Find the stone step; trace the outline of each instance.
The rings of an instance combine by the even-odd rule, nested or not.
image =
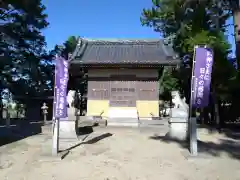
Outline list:
[[[138,127],[139,125],[139,120],[136,118],[108,118],[107,122],[107,126],[123,126]]]
[[[78,122],[78,127],[91,126],[93,126],[97,124],[99,126],[106,126],[106,121],[108,120],[104,119],[99,119],[95,120],[91,119],[87,119],[83,120],[85,119],[80,119]]]
[[[146,125],[159,126],[163,126],[168,125],[168,120],[166,117],[165,119],[157,120],[140,120],[140,124],[142,125]]]
[[[112,107],[109,109],[108,116],[110,118],[127,118],[129,117],[136,118],[138,117],[138,113],[136,108],[129,108],[125,109]]]

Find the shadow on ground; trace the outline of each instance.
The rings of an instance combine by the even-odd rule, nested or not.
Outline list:
[[[208,130],[206,131],[210,134],[219,133],[224,135],[229,138],[236,140],[240,140],[240,125],[231,125],[231,126],[229,125],[219,129],[214,128],[216,127],[212,127],[205,125],[198,125],[198,129],[201,130],[201,129]]]
[[[17,124],[16,124],[9,127],[4,126],[0,126],[0,146],[1,146],[18,141],[25,138],[42,133],[42,127],[41,129],[42,123],[36,123],[22,122]]]
[[[93,133],[93,126],[82,126],[84,127],[79,127],[77,132],[77,136],[78,135],[80,136],[89,134]]]
[[[235,140],[240,140],[240,132],[226,131],[224,132],[223,132],[225,136],[231,138]]]
[[[222,153],[226,153],[229,157],[240,160],[240,142],[238,142],[233,139],[229,140],[230,139],[219,139],[219,143],[210,142],[206,142],[198,140],[198,152],[203,154],[212,156],[217,157],[221,156]],[[180,145],[181,147],[189,150],[189,143],[185,142],[187,141],[182,141],[175,139],[170,138],[166,136],[151,136],[150,139],[154,140],[158,140],[167,143],[176,143]]]
[[[83,141],[63,151],[69,151],[81,145],[86,144],[92,144],[96,143],[101,140],[109,137],[113,135],[114,134],[109,133],[105,133],[92,138],[88,140],[86,140],[94,131],[92,126],[83,126],[85,127],[80,127],[79,129],[79,133],[77,134],[83,135],[87,135],[81,140]]]

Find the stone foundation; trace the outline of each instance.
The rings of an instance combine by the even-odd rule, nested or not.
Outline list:
[[[78,124],[77,119],[75,115],[75,108],[70,106],[68,109],[68,117],[66,118],[61,118],[59,122],[59,138],[62,139],[74,139],[78,140],[77,133],[78,128]],[[69,104],[71,104],[70,102]]]

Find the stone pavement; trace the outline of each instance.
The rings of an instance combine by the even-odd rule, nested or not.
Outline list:
[[[238,144],[239,140],[230,138],[223,135],[199,132],[199,138],[201,141],[199,144],[201,149],[199,158],[186,158],[186,144],[181,142],[174,142],[163,137],[165,132],[156,129],[146,128],[139,129],[135,128],[100,128],[96,127],[94,132],[88,135],[81,135],[86,139],[76,147],[70,150],[70,152],[63,160],[59,161],[50,160],[48,161],[42,161],[42,154],[51,149],[51,137],[48,135],[37,135],[0,147],[0,180],[39,180],[43,179],[48,180],[122,180],[157,180],[161,179],[172,180],[236,180],[240,179],[240,164]],[[226,148],[227,145],[232,145],[236,150]],[[234,146],[230,143],[236,142]]]

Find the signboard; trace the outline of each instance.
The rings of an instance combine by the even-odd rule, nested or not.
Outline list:
[[[61,57],[57,57],[56,59],[55,72],[55,81],[54,100],[54,117],[57,118],[66,118],[67,116],[67,94],[68,76],[68,61]]]
[[[200,108],[208,106],[209,102],[210,89],[211,83],[211,79],[213,60],[213,50],[209,48],[203,47],[196,47],[195,50],[195,54],[194,61],[195,61],[194,65],[192,81],[192,89],[193,93],[192,98],[192,106],[198,108]]]

